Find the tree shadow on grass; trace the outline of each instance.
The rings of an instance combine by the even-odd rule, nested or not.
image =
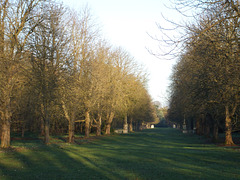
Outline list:
[[[32,143],[37,148],[31,149],[31,142],[27,146],[28,148],[5,153],[0,153],[0,179],[32,179],[185,179],[240,179],[240,173],[238,169],[240,162],[239,152],[234,152],[224,148],[211,145],[203,145],[203,140],[197,136],[189,136],[179,133],[179,131],[170,129],[157,129],[155,130],[145,131],[137,133],[103,137],[93,142],[80,145],[72,145],[65,143],[52,144],[48,146],[38,143]]]
[[[240,179],[240,172],[237,170],[240,164],[240,160],[238,152],[229,152],[228,150],[211,145],[202,145],[203,139],[196,136],[187,136],[176,132],[169,137],[168,133],[164,133],[160,136],[157,134],[146,135],[145,132],[134,135],[122,135],[118,137],[104,139],[104,143],[93,145],[91,150],[96,153],[93,155],[102,157],[107,163],[103,165],[106,171],[112,170],[112,171],[129,179]]]
[[[17,150],[10,152],[4,152],[0,154],[0,179],[5,179],[9,180],[16,179],[97,179],[95,178],[102,179],[108,179],[100,172],[94,171],[94,169],[88,166],[82,161],[78,158],[72,157],[72,153],[67,151],[56,145],[52,145],[48,146],[43,145],[41,148],[32,150],[27,149],[18,151]]]

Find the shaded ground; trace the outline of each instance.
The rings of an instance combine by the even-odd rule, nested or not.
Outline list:
[[[175,129],[166,129],[156,129],[124,135],[117,135],[104,137],[95,139],[87,143],[80,143],[84,140],[77,139],[78,144],[70,145],[54,138],[51,145],[47,146],[41,143],[41,140],[13,141],[13,150],[6,151],[0,150],[0,179],[12,180],[13,179],[185,179],[240,179],[240,152],[238,148],[225,147],[221,147],[211,144],[206,144],[206,139],[195,135],[182,134],[181,132]]]

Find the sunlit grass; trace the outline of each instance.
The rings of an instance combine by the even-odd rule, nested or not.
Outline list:
[[[40,140],[30,141],[13,141],[12,144],[15,150],[6,152],[1,150],[0,155],[0,179],[89,179],[240,179],[240,173],[239,169],[240,161],[240,151],[236,149],[220,147],[210,144],[205,144],[205,139],[196,135],[186,135],[175,129],[154,129],[152,130],[147,130],[130,134],[108,136],[95,139],[83,144],[76,144],[72,145],[58,140],[53,140],[51,145],[45,146]]]

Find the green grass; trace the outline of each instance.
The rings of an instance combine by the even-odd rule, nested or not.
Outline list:
[[[205,144],[206,140],[196,135],[191,135],[183,134],[179,131],[175,129],[166,129],[155,129],[123,135],[116,135],[103,137],[92,140],[88,143],[82,143],[82,139],[79,144],[70,145],[61,141],[52,140],[52,145],[46,146],[39,140],[17,141],[12,141],[13,150],[6,151],[0,150],[0,180],[31,179],[111,179],[171,179],[183,180],[190,179],[214,179],[218,180],[225,179],[227,180],[240,179],[240,151],[236,148],[218,147],[212,144]]]

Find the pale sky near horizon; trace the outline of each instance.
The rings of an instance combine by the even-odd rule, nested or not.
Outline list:
[[[87,4],[90,9],[91,13],[101,27],[103,36],[115,46],[121,46],[133,56],[137,62],[144,66],[149,74],[148,90],[154,101],[160,101],[165,107],[167,104],[167,90],[170,82],[169,77],[171,73],[173,64],[175,64],[176,60],[170,60],[164,57],[158,58],[152,55],[147,51],[146,47],[156,50],[157,49],[157,45],[155,41],[149,37],[148,33],[152,35],[157,35],[161,36],[161,32],[157,29],[156,22],[162,25],[161,21],[163,21],[162,14],[171,19],[176,19],[178,15],[174,11],[167,8],[169,1],[167,0],[95,0],[63,0],[64,4],[68,5],[76,10],[79,10]]]

